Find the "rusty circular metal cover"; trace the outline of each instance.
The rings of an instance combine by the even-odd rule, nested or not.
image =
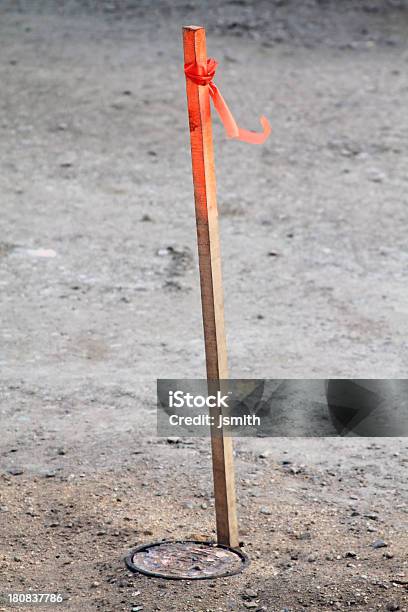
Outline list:
[[[247,555],[237,548],[232,548],[215,543],[187,540],[185,541],[165,541],[143,545],[133,550],[125,559],[126,565],[131,571],[138,572],[151,576],[172,579],[184,579],[188,580],[203,579],[208,579],[233,575],[240,573],[249,562]]]

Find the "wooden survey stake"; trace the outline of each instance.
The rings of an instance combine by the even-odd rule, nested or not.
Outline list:
[[[211,386],[228,377],[226,340],[224,326],[224,310],[218,218],[210,104],[208,87],[198,85],[188,78],[186,82],[190,133],[198,248],[207,376],[208,381]],[[235,496],[232,438],[224,436],[222,431],[211,428],[211,438],[217,531],[218,543],[234,547],[238,546],[238,537]],[[183,30],[184,60],[186,64],[196,63],[198,70],[206,70],[207,61],[205,31],[203,27],[185,26]]]

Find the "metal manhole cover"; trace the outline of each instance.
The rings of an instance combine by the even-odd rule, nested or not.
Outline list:
[[[213,543],[190,541],[165,541],[141,546],[133,550],[126,558],[126,565],[130,570],[152,576],[171,579],[206,579],[229,576],[241,572],[249,561],[247,556],[240,550]]]

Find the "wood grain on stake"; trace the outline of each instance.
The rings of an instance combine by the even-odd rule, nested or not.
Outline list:
[[[224,324],[224,311],[216,189],[210,105],[208,87],[197,85],[187,78],[187,93],[191,146],[200,275],[202,308],[206,358],[207,378],[210,386],[219,385],[219,380],[228,378],[226,342]],[[222,430],[211,428],[211,436],[217,533],[218,542],[234,547],[238,546],[238,536],[236,512],[232,439],[224,436]],[[185,63],[196,63],[205,67],[207,61],[205,31],[203,27],[187,26],[183,28],[184,59]]]

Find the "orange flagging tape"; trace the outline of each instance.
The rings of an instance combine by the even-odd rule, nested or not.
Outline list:
[[[271,132],[271,127],[268,120],[263,116],[260,117],[260,121],[263,128],[263,132],[254,132],[240,128],[238,126],[224,99],[218,89],[212,81],[215,75],[216,68],[218,63],[214,58],[209,58],[206,66],[196,63],[185,64],[184,69],[187,78],[200,86],[209,86],[209,92],[218,113],[228,136],[251,144],[263,144]]]

